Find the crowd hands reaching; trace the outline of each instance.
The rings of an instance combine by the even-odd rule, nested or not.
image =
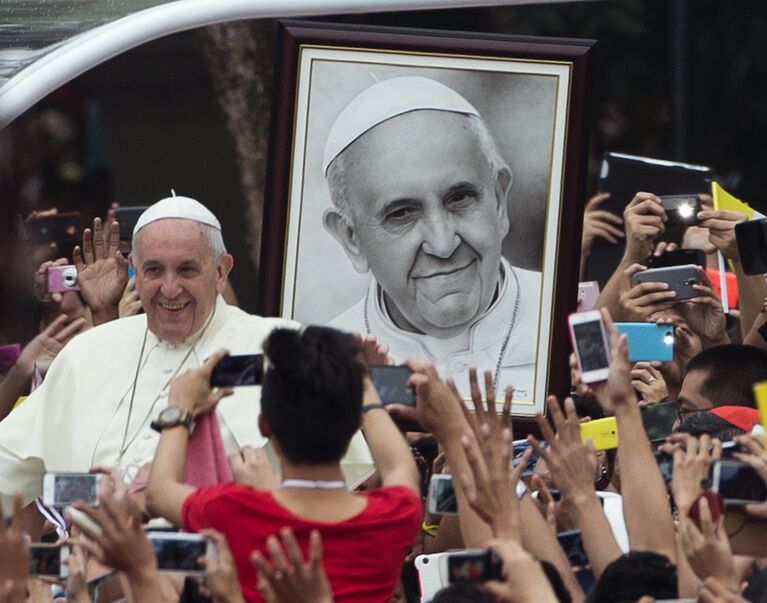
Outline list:
[[[401,551],[389,552],[388,573],[377,592],[344,590],[361,559],[325,563],[326,553],[336,557],[334,524],[347,521],[365,508],[332,492],[285,498],[279,494],[282,484],[264,450],[247,447],[229,457],[234,482],[250,490],[269,493],[298,518],[329,516],[310,529],[305,522],[279,526],[248,548],[214,527],[217,521],[190,520],[187,500],[195,491],[181,482],[186,436],[179,430],[164,432],[154,461],[129,483],[111,468],[100,468],[99,505],[74,504],[81,516],[57,542],[69,545],[68,578],[29,576],[31,548],[20,498],[16,499],[12,518],[0,527],[0,601],[49,601],[57,593],[72,601],[248,601],[325,603],[336,600],[385,600],[419,601],[412,568],[419,568],[423,601],[618,602],[676,599],[724,603],[767,600],[767,501],[727,506],[711,487],[711,468],[725,456],[748,465],[767,485],[767,460],[763,432],[750,429],[758,420],[751,387],[767,378],[767,343],[757,330],[767,322],[767,295],[763,282],[742,275],[734,227],[745,215],[713,209],[705,195],[697,224],[686,230],[681,246],[703,250],[709,262],[720,251],[738,278],[740,307],[726,314],[709,272],[700,266],[692,297],[678,302],[666,283],[632,283],[632,276],[648,270],[648,259],[673,251],[678,244],[659,241],[668,220],[659,196],[638,192],[620,218],[599,207],[609,196],[600,194],[587,203],[581,260],[588,261],[595,239],[626,244],[622,259],[596,302],[609,337],[609,369],[606,381],[584,383],[576,356],[571,356],[571,398],[547,400],[548,417],[536,416],[537,436],[515,441],[511,411],[513,389],[496,393],[492,375],[470,371],[470,404],[428,362],[407,360],[416,405],[382,405],[364,365],[389,363],[386,347],[371,337],[354,341],[360,367],[362,412],[356,411],[378,471],[361,489],[403,488],[425,504],[431,475],[452,475],[458,513],[440,514],[418,507],[418,531],[405,521],[391,528],[407,543]],[[44,259],[34,276],[34,290],[42,309],[41,328],[0,384],[0,409],[5,416],[36,375],[41,378],[66,342],[87,328],[141,311],[115,221],[96,219],[69,258]],[[210,545],[188,574],[162,571],[145,524],[150,516],[162,517],[177,527],[199,531]],[[675,342],[672,361],[629,362],[627,336],[619,334],[613,322],[651,322],[672,328]],[[169,394],[195,416],[210,412],[229,391],[210,391],[210,371],[222,354],[175,379]],[[662,441],[650,440],[643,424],[643,412],[659,404],[675,404],[673,433]],[[584,423],[613,416],[618,445],[604,450],[580,434]],[[47,288],[47,269],[72,263],[77,267],[79,291],[50,292]],[[469,550],[495,561],[495,572],[466,581],[457,552]],[[266,427],[284,467],[311,467],[329,460],[291,459],[277,425]],[[583,544],[580,557],[562,546],[572,534]],[[423,563],[434,563],[440,571],[430,573]],[[419,430],[400,435],[402,425]],[[670,475],[661,470],[662,459],[671,468]]]

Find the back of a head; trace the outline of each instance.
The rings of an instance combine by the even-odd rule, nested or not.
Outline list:
[[[468,582],[470,583],[454,583],[440,590],[432,599],[432,603],[498,603],[499,600],[497,596],[487,591],[482,590],[477,584]]]
[[[695,371],[704,371],[707,375],[701,387],[701,393],[716,406],[725,405],[754,406],[752,388],[754,383],[767,380],[767,351],[753,346],[741,344],[725,344],[706,349],[692,358],[686,365],[685,374]]]
[[[359,358],[360,348],[351,335],[328,327],[310,326],[299,331],[287,328],[275,329],[265,340],[263,348],[268,362],[262,385],[261,412],[268,423],[285,457],[294,463],[315,464],[339,461],[344,454],[352,437],[360,426],[364,368]]]
[[[589,593],[586,600],[587,603],[634,603],[647,594],[656,599],[672,599],[678,597],[676,567],[665,555],[642,551],[633,551],[620,557],[609,564]]]
[[[695,437],[699,437],[705,434],[718,439],[723,442],[733,440],[735,436],[744,434],[747,432],[735,426],[720,417],[708,412],[699,412],[691,414],[684,419],[681,424],[676,430],[676,432],[687,433]]]

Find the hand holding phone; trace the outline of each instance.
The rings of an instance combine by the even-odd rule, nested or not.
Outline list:
[[[492,548],[483,550],[467,550],[449,553],[444,557],[440,558],[440,562],[444,564],[444,571],[443,575],[447,575],[449,583],[464,582],[484,582],[490,580],[499,580],[503,579],[502,560]]]
[[[381,402],[386,405],[393,404],[398,404],[415,407],[416,403],[415,391],[408,383],[413,370],[406,366],[382,365],[369,365],[368,372],[372,382],[381,399]]]
[[[97,506],[99,502],[98,496],[99,486],[103,475],[96,473],[84,473],[50,472],[43,475],[43,503],[48,506],[58,507],[62,508],[79,501],[89,506]]]
[[[78,282],[78,274],[76,266],[72,265],[66,265],[62,266],[52,266],[47,269],[47,291],[52,293],[54,292],[81,291]]]
[[[668,291],[673,291],[677,294],[672,300],[674,303],[691,299],[700,295],[699,292],[692,286],[701,284],[697,266],[693,265],[684,265],[665,268],[660,268],[650,269],[634,274],[631,278],[631,286],[634,287],[643,283],[666,283],[668,286]]]
[[[215,549],[213,543],[198,534],[170,532],[149,532],[148,537],[154,549],[159,572],[166,572],[181,573],[189,575],[203,575],[205,571],[204,567],[200,562],[201,558],[207,556],[215,556]]]

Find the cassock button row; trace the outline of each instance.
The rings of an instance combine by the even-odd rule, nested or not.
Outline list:
[[[448,363],[448,369],[450,373],[461,373],[467,370],[468,366],[465,362],[457,360],[450,360]]]

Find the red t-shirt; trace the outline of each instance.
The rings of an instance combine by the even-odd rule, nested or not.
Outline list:
[[[393,486],[361,493],[368,500],[365,509],[352,518],[336,523],[319,522],[298,517],[277,503],[269,491],[258,491],[238,484],[221,484],[200,488],[186,498],[181,509],[184,529],[195,531],[210,527],[222,532],[227,538],[233,554],[243,595],[248,601],[262,602],[256,588],[256,573],[249,559],[252,551],[258,550],[265,554],[265,541],[268,536],[275,535],[284,527],[291,527],[306,559],[309,533],[318,528],[322,538],[324,567],[329,579],[336,602],[375,603],[388,603],[398,580],[403,559],[416,539],[422,516],[421,501],[416,492],[404,486]]]

